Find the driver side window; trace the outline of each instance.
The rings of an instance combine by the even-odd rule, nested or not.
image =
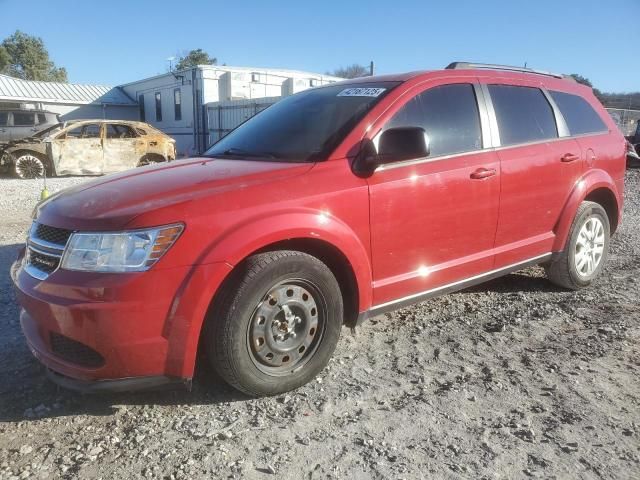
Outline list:
[[[417,95],[401,108],[386,125],[384,129],[404,127],[423,127],[429,139],[430,156],[441,156],[478,150],[482,149],[482,138],[479,113],[475,93],[472,84],[452,84],[432,88]]]

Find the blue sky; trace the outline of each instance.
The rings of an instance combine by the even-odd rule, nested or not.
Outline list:
[[[194,48],[202,48],[229,65],[291,68],[325,73],[341,65],[375,61],[378,73],[441,68],[455,59],[521,65],[526,61],[529,66],[566,73],[579,73],[591,79],[595,86],[605,91],[640,91],[640,85],[640,0],[516,0],[308,1],[160,1],[140,0],[100,2],[96,1],[0,0],[0,39],[18,29],[42,37],[55,63],[68,69],[70,81],[116,85],[167,71],[166,58]]]

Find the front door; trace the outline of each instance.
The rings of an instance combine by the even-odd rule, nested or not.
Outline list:
[[[51,154],[56,173],[60,175],[102,174],[104,170],[103,163],[103,150],[101,128],[100,123],[83,123],[60,133],[51,143]]]
[[[483,149],[483,138],[474,79],[458,79],[448,82],[431,83],[428,88],[422,87],[401,106],[380,131],[394,127],[423,127],[429,137],[430,155],[425,158],[385,165],[377,169],[369,179],[374,308],[383,308],[405,299],[416,298],[423,294],[489,271],[493,268],[493,251],[499,204],[499,162],[495,151]]]
[[[144,140],[138,137],[132,127],[122,124],[105,124],[104,155],[104,173],[116,172],[136,167],[139,163],[141,159],[144,145]]]

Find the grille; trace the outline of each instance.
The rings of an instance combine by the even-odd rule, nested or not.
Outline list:
[[[29,254],[29,262],[34,266],[43,272],[49,274],[56,270],[60,262],[60,258],[54,256],[44,255],[35,251],[32,249],[30,249]]]
[[[98,352],[84,344],[57,333],[50,332],[50,341],[52,352],[65,361],[86,367],[92,368],[101,367],[104,363],[104,358]]]
[[[25,271],[32,276],[40,280],[44,280],[53,272],[58,268],[67,242],[73,231],[36,223],[31,226],[29,238],[27,242],[27,254],[25,266]]]
[[[64,229],[49,226],[41,224],[37,224],[35,232],[35,237],[45,241],[63,246],[66,245],[67,241],[72,233],[72,231]]]

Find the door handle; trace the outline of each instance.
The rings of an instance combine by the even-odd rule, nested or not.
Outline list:
[[[497,173],[495,169],[480,168],[471,173],[470,178],[473,179],[485,179],[495,175]]]
[[[561,157],[561,161],[564,163],[567,163],[575,161],[579,159],[579,156],[576,155],[571,153],[566,153]]]

